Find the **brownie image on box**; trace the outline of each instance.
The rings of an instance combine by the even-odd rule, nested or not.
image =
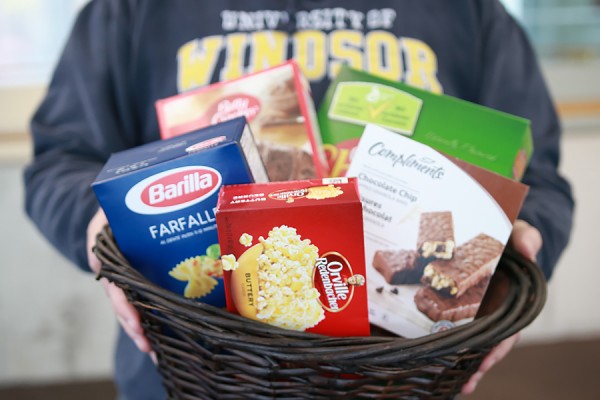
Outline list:
[[[441,212],[429,212],[421,214],[418,235],[417,248],[420,256],[424,258],[430,258],[448,260],[452,258],[455,250],[455,244],[453,220],[451,211],[443,211]]]
[[[404,249],[394,250],[379,250],[375,252],[373,259],[373,267],[381,274],[389,284],[397,285],[402,284],[415,284],[421,281],[424,268],[428,261],[437,259],[448,260],[452,258],[455,250],[454,230],[452,214],[450,211],[428,212],[420,214],[420,220],[417,244],[417,251]]]
[[[259,151],[269,177],[273,181],[305,180],[313,178],[316,174],[313,158],[309,152],[291,145],[282,145],[264,141],[258,144]]]
[[[445,296],[427,286],[420,288],[415,295],[414,299],[416,307],[420,311],[433,321],[438,321],[445,320],[454,322],[462,319],[475,317],[488,284],[491,275],[483,279],[476,285],[467,290],[463,295],[458,298]]]
[[[393,285],[406,284],[415,284],[419,283],[423,274],[424,263],[419,257],[417,252],[413,250],[377,250],[374,255],[372,265],[385,279],[388,283]]]
[[[277,80],[273,82],[269,82],[265,90],[265,95],[263,100],[264,108],[262,112],[258,117],[258,122],[263,126],[269,126],[282,125],[288,123],[301,123],[304,121],[294,80],[294,76],[291,75],[281,80]]]
[[[484,233],[481,233],[468,241],[457,247],[455,256],[450,260],[435,260],[429,263],[424,269],[422,282],[439,292],[451,297],[459,297],[464,294],[467,290],[478,283],[483,279],[491,275],[503,251],[503,244],[494,238]]]

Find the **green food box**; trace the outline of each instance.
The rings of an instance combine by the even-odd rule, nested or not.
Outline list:
[[[510,178],[520,180],[533,150],[530,127],[530,122],[526,119],[446,95],[439,95],[343,66],[329,87],[318,112],[318,118],[324,145],[332,176],[344,176],[350,163],[353,152],[366,125],[375,124],[428,145],[439,151]]]

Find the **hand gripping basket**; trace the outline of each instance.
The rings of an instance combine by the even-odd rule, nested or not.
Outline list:
[[[140,312],[144,328],[158,359],[158,367],[170,399],[347,399],[354,398],[377,399],[446,399],[454,397],[492,348],[502,340],[516,333],[533,321],[542,309],[546,296],[546,284],[538,266],[508,250],[503,254],[478,316],[473,322],[442,332],[415,339],[408,339],[383,333],[378,336],[340,338],[286,330],[243,318],[216,307],[189,300],[154,285],[132,268],[116,246],[108,226],[98,236],[95,251],[103,266],[99,274],[123,289],[129,300]]]

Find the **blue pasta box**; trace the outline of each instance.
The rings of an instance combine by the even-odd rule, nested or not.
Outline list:
[[[241,117],[169,139],[149,143],[112,154],[91,186],[106,215],[117,244],[129,263],[153,283],[183,296],[219,307],[226,306],[215,215],[219,190],[223,185],[262,182],[267,182],[268,178],[253,137],[245,118]]]

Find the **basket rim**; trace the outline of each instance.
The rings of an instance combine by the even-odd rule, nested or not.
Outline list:
[[[307,332],[288,330],[245,318],[208,304],[189,299],[158,286],[148,280],[129,264],[114,241],[110,227],[106,225],[97,236],[94,251],[102,265],[96,279],[105,278],[124,290],[128,299],[140,312],[155,311],[152,318],[165,318],[191,333],[201,333],[210,341],[227,346],[229,350],[244,349],[251,346],[266,356],[271,355],[283,361],[304,361],[313,359],[323,363],[333,360],[339,364],[353,364],[362,362],[382,366],[411,359],[451,356],[482,348],[488,349],[526,327],[539,315],[545,303],[547,294],[546,280],[539,266],[507,246],[496,269],[511,281],[504,301],[493,311],[472,321],[442,332],[434,333],[417,338],[406,338],[399,336],[381,336],[335,337]],[[220,327],[214,331],[203,329],[207,325]],[[244,340],[239,339],[243,333]]]

